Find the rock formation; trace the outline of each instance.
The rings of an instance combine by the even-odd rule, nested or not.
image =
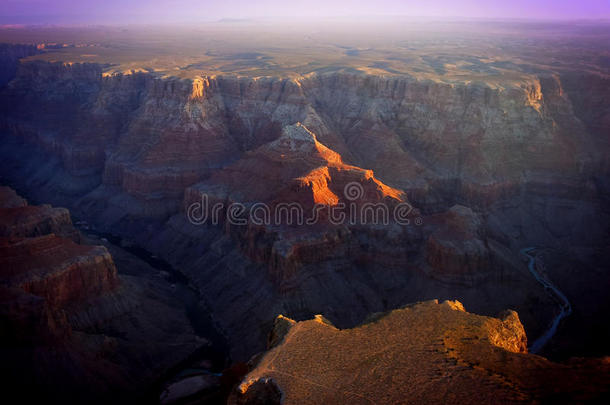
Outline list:
[[[433,229],[426,242],[425,255],[427,263],[430,269],[428,274],[446,281],[463,282],[475,285],[477,278],[485,277],[491,266],[490,259],[490,253],[485,241],[482,228],[482,220],[469,208],[457,205],[446,212],[428,217],[427,226]]]
[[[53,234],[79,242],[80,236],[72,224],[68,209],[63,208],[54,208],[48,205],[36,206],[32,206],[28,205],[26,200],[17,195],[15,191],[7,187],[0,187],[0,237],[12,239],[21,238],[28,238]]]
[[[398,403],[410,404],[437,403],[475,404],[526,403],[551,401],[572,402],[590,401],[603,398],[608,389],[605,383],[610,375],[610,365],[607,359],[587,364],[558,364],[527,353],[525,332],[515,311],[506,311],[498,319],[467,313],[459,301],[427,301],[373,316],[367,323],[351,329],[338,329],[321,317],[296,323],[279,318],[274,329],[274,343],[236,389],[229,400],[229,404],[310,404],[333,403],[379,404]]]
[[[82,245],[75,243],[73,239],[79,240],[79,233],[72,225],[69,213],[66,209],[47,206],[30,206],[9,187],[1,187],[0,195],[0,263],[3,288],[23,296],[37,297],[45,311],[61,312],[61,308],[84,301],[94,299],[105,293],[115,290],[119,284],[116,268],[106,247]],[[7,332],[24,333],[8,327]]]
[[[120,257],[120,269],[127,267],[132,275],[119,275],[113,259],[106,247],[89,245],[72,224],[68,210],[49,206],[30,206],[10,188],[0,187],[0,278],[2,325],[0,336],[3,365],[2,377],[8,388],[7,395],[15,395],[25,401],[45,399],[49,401],[84,400],[103,403],[109,396],[122,395],[125,400],[149,397],[150,385],[170,368],[208,342],[195,334],[178,299],[151,274],[153,270],[124,252],[117,251]]]

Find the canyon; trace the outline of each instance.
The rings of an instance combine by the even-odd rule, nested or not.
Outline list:
[[[373,313],[388,313],[375,324],[395,337],[405,311],[418,313],[407,320],[415,339],[424,339],[424,324],[439,322],[491,341],[487,325],[505,321],[489,318],[511,308],[520,341],[508,348],[504,338],[469,349],[465,337],[456,338],[457,363],[483,364],[482,369],[446,371],[466,380],[485,369],[517,381],[505,402],[552,396],[542,370],[562,369],[562,378],[597,370],[606,377],[603,359],[571,367],[527,353],[526,343],[544,334],[560,308],[529,270],[521,249],[534,247],[548,277],[568,298],[573,310],[539,353],[559,362],[574,357],[607,356],[608,279],[610,108],[610,74],[607,63],[595,59],[603,40],[582,38],[580,53],[562,42],[565,63],[507,41],[504,52],[521,64],[510,64],[498,56],[499,40],[474,62],[471,50],[439,52],[433,61],[423,44],[416,62],[376,67],[367,64],[366,50],[354,61],[334,58],[328,69],[293,67],[271,49],[268,58],[243,56],[247,49],[234,52],[242,71],[221,71],[228,57],[209,55],[191,68],[139,69],[119,51],[111,58],[97,45],[56,50],[35,44],[12,44],[0,48],[3,69],[0,73],[0,180],[37,204],[53,204],[70,210],[30,204],[4,188],[0,227],[7,302],[22,302],[32,319],[16,320],[15,330],[43,327],[32,333],[55,345],[72,345],[81,368],[116,378],[108,386],[149,387],[214,336],[222,341],[224,363],[249,363],[250,375],[261,381],[271,377],[280,387],[260,389],[285,392],[288,403],[302,403],[303,386],[265,372],[268,358],[281,349],[268,348],[268,336],[281,313],[303,341],[325,338],[324,348],[343,347],[339,331],[359,336]],[[133,246],[165,262],[182,281],[210,325],[196,332],[183,302],[168,281],[124,246]],[[271,213],[295,203],[307,216],[321,205],[346,215],[338,222],[324,210],[314,223],[251,220],[253,212],[262,207]],[[545,388],[534,395],[517,370],[530,370]],[[43,280],[18,279],[18,273],[46,262]],[[83,347],[94,347],[110,364],[94,368]],[[259,63],[277,60],[276,72],[260,75]],[[437,346],[429,367],[449,361]],[[359,221],[349,221],[352,209],[371,208]],[[494,368],[502,355],[514,359],[500,372]],[[219,205],[215,222],[202,211]],[[286,362],[284,372],[293,374],[302,365]],[[90,228],[78,230],[71,224],[70,215]],[[100,60],[88,62],[84,52],[98,52]],[[42,363],[53,364],[50,353],[41,352]],[[381,401],[385,394],[372,387],[371,395]],[[297,356],[312,357],[306,343]],[[146,341],[131,357],[121,356]],[[420,351],[432,342],[412,343]],[[251,402],[234,392],[231,400]],[[230,206],[244,208],[233,218]],[[329,398],[321,389],[318,403]]]

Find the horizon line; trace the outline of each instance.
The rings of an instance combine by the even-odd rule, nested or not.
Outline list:
[[[549,23],[576,23],[580,22],[593,23],[610,23],[610,16],[566,18],[540,17],[501,17],[457,16],[411,15],[362,14],[363,15],[298,16],[294,15],[249,17],[245,18],[223,17],[208,19],[179,19],[169,22],[161,20],[156,20],[148,22],[123,20],[114,22],[110,21],[54,22],[18,22],[2,21],[6,18],[17,17],[15,16],[0,16],[0,28],[30,28],[49,27],[66,28],[134,26],[165,26],[203,24],[211,24],[238,25],[250,23],[268,23],[272,22],[293,25],[303,25],[312,19],[321,20],[337,19],[346,21],[368,19],[372,23],[378,20],[400,20],[423,19],[428,21],[433,20],[441,22],[511,22],[534,23],[538,22]],[[286,19],[291,19],[291,21],[282,21]],[[299,21],[294,21],[296,17]]]

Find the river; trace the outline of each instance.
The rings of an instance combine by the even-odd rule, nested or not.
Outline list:
[[[531,253],[536,248],[532,247],[521,249],[520,253],[529,259],[528,268],[530,272],[540,284],[542,284],[550,297],[559,302],[561,310],[554,318],[548,329],[533,342],[529,349],[530,353],[538,353],[548,342],[555,334],[561,321],[572,313],[572,309],[571,304],[565,295],[553,284],[537,271],[536,266],[536,255]]]

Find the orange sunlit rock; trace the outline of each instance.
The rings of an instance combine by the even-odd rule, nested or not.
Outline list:
[[[547,400],[560,394],[564,400],[587,400],[604,388],[610,375],[610,363],[599,360],[583,364],[558,364],[527,353],[525,332],[515,311],[508,311],[495,318],[467,313],[459,301],[430,301],[411,305],[383,314],[372,316],[369,321],[355,328],[340,330],[319,316],[312,320],[297,322],[276,321],[274,343],[236,389],[229,401],[233,405],[242,405],[262,403],[291,405],[332,403],[369,404],[416,404],[449,403],[469,404],[528,403]]]

